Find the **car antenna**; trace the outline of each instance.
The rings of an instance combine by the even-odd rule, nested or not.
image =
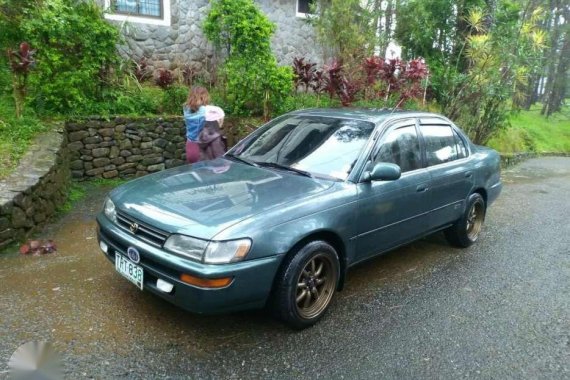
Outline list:
[[[397,109],[398,111],[398,108],[402,103],[404,99],[403,97],[393,108],[390,114],[391,116]]]

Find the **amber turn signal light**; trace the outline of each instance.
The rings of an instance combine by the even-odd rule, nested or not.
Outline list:
[[[187,274],[181,274],[180,279],[184,282],[198,287],[205,288],[222,288],[228,286],[232,282],[233,278],[231,277],[218,278],[212,279],[202,278],[194,276]]]

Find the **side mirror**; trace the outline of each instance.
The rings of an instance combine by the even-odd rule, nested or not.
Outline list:
[[[398,165],[391,163],[385,163],[381,162],[376,164],[371,171],[365,171],[362,178],[364,182],[377,181],[390,181],[399,179],[401,176],[401,169]]]

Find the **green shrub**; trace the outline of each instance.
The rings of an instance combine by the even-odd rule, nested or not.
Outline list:
[[[266,118],[279,109],[280,105],[291,92],[293,75],[291,68],[287,67],[279,67],[270,47],[270,39],[275,27],[251,0],[214,0],[203,27],[204,32],[208,39],[219,49],[224,48],[227,54],[227,58],[221,69],[225,89],[222,102],[228,111],[236,115],[262,115]]]
[[[279,108],[279,104],[291,93],[292,87],[292,70],[288,67],[278,67],[273,57],[268,57],[268,61],[251,61],[242,57],[230,57],[226,62],[224,69],[224,73],[227,79],[227,103],[231,108],[227,111],[237,115],[264,115],[266,118],[275,113]]]
[[[203,26],[203,30],[207,38],[212,41],[216,48],[225,49],[227,56],[238,55],[251,56],[264,55],[270,52],[270,38],[276,28],[251,0],[214,0]]]
[[[186,101],[188,96],[189,88],[185,86],[175,85],[170,87],[163,91],[162,102],[161,107],[163,113],[170,114],[181,114],[183,105]]]
[[[117,28],[104,20],[101,8],[92,0],[45,0],[29,14],[27,19],[22,20],[23,37],[36,50],[37,67],[30,79],[31,93],[35,109],[45,114],[56,114],[85,113],[85,104],[102,98],[112,68],[118,61],[116,45],[119,41],[119,33]]]

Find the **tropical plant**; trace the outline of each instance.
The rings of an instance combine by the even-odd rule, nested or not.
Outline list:
[[[154,72],[154,76],[155,84],[157,85],[163,89],[167,89],[174,84],[175,80],[175,78],[174,74],[171,70],[164,68],[159,68]]]
[[[224,50],[227,56],[238,55],[250,56],[265,55],[270,51],[270,38],[275,30],[275,26],[259,9],[252,0],[213,0],[209,12],[203,25],[203,30],[207,38],[213,43],[216,48]]]
[[[292,92],[293,73],[290,67],[279,67],[270,47],[270,38],[276,28],[259,9],[252,0],[214,0],[203,27],[204,32],[208,38],[219,49],[225,49],[226,59],[221,68],[222,78],[226,88],[224,92],[224,103],[231,106],[231,112],[235,114],[250,115],[257,115],[262,114],[266,119],[278,108],[285,97]]]
[[[37,67],[35,74],[30,80],[30,93],[36,109],[45,113],[59,113],[82,112],[86,104],[100,99],[105,89],[111,85],[108,75],[115,70],[111,69],[119,62],[116,46],[119,41],[119,34],[117,28],[104,20],[101,7],[92,0],[48,0],[38,2],[39,6],[29,10],[21,24],[21,31],[26,40],[39,51],[36,53]]]
[[[295,57],[293,61],[293,67],[295,88],[297,91],[301,83],[305,88],[305,92],[308,92],[311,82],[313,82],[316,72],[316,63],[309,62],[305,62],[305,58],[299,58]]]
[[[398,108],[411,99],[419,99],[425,94],[425,81],[429,73],[427,66],[423,59],[417,59],[406,62],[398,59],[389,60],[376,56],[371,56],[363,59],[361,64],[351,67],[338,60],[334,60],[329,64],[324,66],[322,70],[316,70],[313,63],[305,62],[304,58],[295,58],[293,68],[296,73],[295,84],[303,83],[306,88],[311,88],[319,97],[321,93],[328,92],[330,98],[337,96],[343,106],[349,106],[360,98],[369,101],[377,101],[386,106],[394,99]]]
[[[133,60],[132,59],[133,67],[133,74],[139,83],[141,83],[145,81],[151,77],[152,76],[152,72],[150,70],[148,65],[148,61],[146,57],[143,57],[137,61]]]
[[[314,16],[307,19],[315,28],[318,40],[325,49],[325,53],[331,58],[338,59],[348,65],[353,65],[372,52],[378,40],[377,31],[374,22],[375,18],[374,7],[369,6],[370,1],[352,0],[316,0],[313,5]]]
[[[16,117],[20,118],[22,116],[25,103],[27,88],[28,77],[31,70],[35,63],[34,56],[36,50],[32,50],[27,42],[22,42],[16,52],[10,49],[7,50],[13,81],[13,92],[15,104]]]

